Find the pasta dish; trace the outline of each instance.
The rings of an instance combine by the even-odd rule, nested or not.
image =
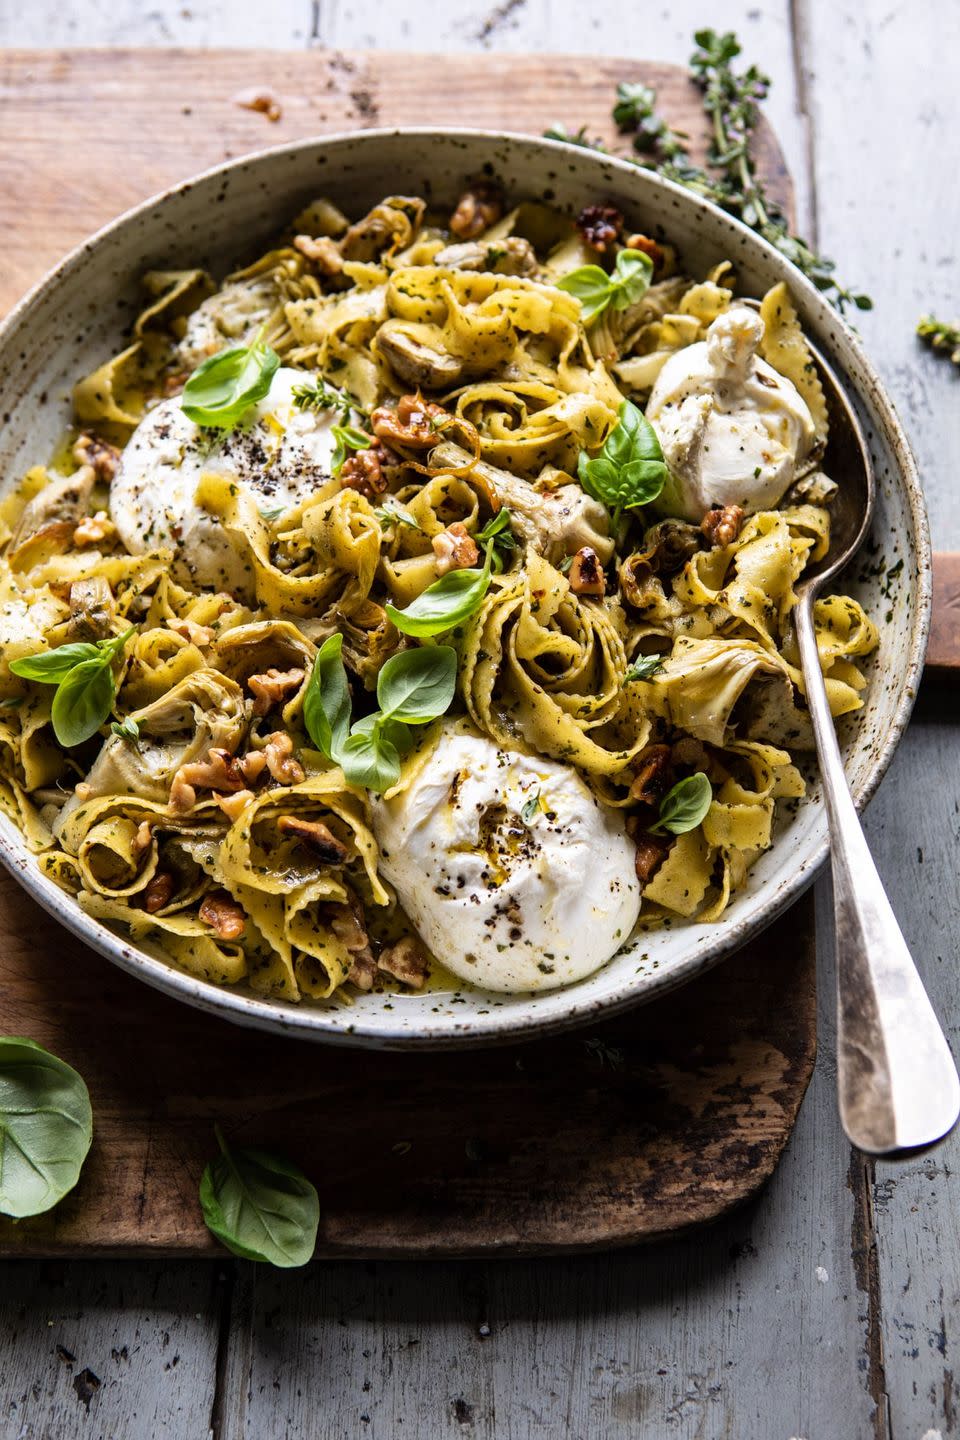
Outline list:
[[[528,992],[569,984],[604,966],[642,924],[715,923],[805,791],[799,760],[813,747],[792,621],[796,581],[828,549],[832,497],[825,398],[787,287],[779,284],[757,303],[738,299],[731,263],[691,276],[666,237],[636,232],[612,205],[592,204],[575,217],[506,196],[489,180],[472,182],[450,214],[417,197],[389,196],[354,222],[326,199],[307,206],[270,251],[218,283],[202,269],[146,273],[144,303],[125,348],[75,385],[73,426],[54,456],[29,471],[0,505],[0,804],[21,829],[41,868],[90,915],[160,947],[175,965],[216,984],[243,983],[268,997],[347,1003],[361,990],[466,983],[497,992]],[[854,599],[836,594],[815,603],[816,635],[833,715],[858,710],[877,629]]]

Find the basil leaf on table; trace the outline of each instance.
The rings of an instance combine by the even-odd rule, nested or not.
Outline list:
[[[267,395],[280,362],[277,353],[269,346],[262,343],[261,332],[249,346],[240,346],[221,351],[202,362],[189,378],[182,393],[182,410],[187,417],[198,425],[227,429],[233,428],[247,411]]]
[[[87,1087],[78,1072],[28,1038],[2,1037],[0,1041],[0,1213],[17,1219],[43,1213],[58,1203],[76,1184],[92,1140],[92,1112]]]
[[[578,475],[582,487],[588,495],[604,504],[611,511],[615,528],[624,510],[638,508],[651,503],[658,498],[669,476],[656,432],[644,415],[630,401],[623,401],[618,410],[618,424],[611,430],[598,456],[590,458],[584,450],[579,454]]]
[[[10,663],[11,671],[21,677],[57,686],[51,713],[54,732],[59,743],[66,747],[77,746],[94,735],[110,714],[116,692],[112,664],[137,628],[131,625],[125,632],[90,645],[86,643],[64,645],[53,650],[19,658]]]
[[[412,724],[427,723],[445,712],[452,702],[455,693],[457,666],[456,652],[450,646],[430,646],[411,649],[392,656],[381,669],[377,684],[377,697],[382,713],[394,720]]]
[[[641,251],[624,248],[618,252],[613,272],[608,273],[598,265],[586,265],[569,273],[556,282],[556,287],[571,294],[581,302],[583,324],[589,325],[609,308],[616,310],[624,309],[640,300],[649,287],[653,272],[652,260]]]
[[[699,772],[676,783],[661,801],[658,821],[650,827],[651,833],[661,833],[665,830],[677,835],[691,831],[701,824],[709,809],[713,798],[712,786],[706,774]]]
[[[428,637],[445,632],[468,618],[479,608],[489,588],[492,568],[493,541],[487,543],[485,563],[482,569],[474,568],[452,570],[424,590],[409,606],[401,611],[389,603],[385,608],[388,616],[400,632],[419,638]]]
[[[221,1153],[207,1165],[200,1183],[200,1201],[206,1226],[231,1252],[243,1258],[269,1263],[282,1269],[306,1265],[314,1253],[319,1223],[319,1199],[315,1187],[298,1168],[280,1156],[255,1149],[230,1150],[218,1126],[214,1129]]]

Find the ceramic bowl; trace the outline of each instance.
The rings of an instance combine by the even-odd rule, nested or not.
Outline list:
[[[220,276],[276,234],[308,199],[327,194],[354,218],[388,193],[417,193],[449,207],[468,176],[496,173],[519,198],[536,198],[574,212],[588,202],[611,201],[625,213],[631,228],[668,235],[693,276],[727,257],[735,263],[742,295],[759,295],[778,280],[788,281],[807,330],[840,374],[861,415],[876,467],[879,496],[872,537],[843,582],[881,626],[881,646],[870,670],[865,707],[843,730],[846,769],[858,806],[863,807],[882,777],[906,724],[921,671],[930,607],[930,551],[923,501],[913,458],[892,406],[858,340],[810,284],[757,235],[694,196],[627,162],[539,139],[483,131],[373,130],[297,143],[218,167],[133,209],[74,251],[18,306],[0,329],[0,476],[8,490],[28,466],[47,459],[68,421],[71,383],[120,348],[139,301],[138,277],[147,269],[206,265]],[[159,951],[139,947],[82,913],[69,897],[42,876],[12,823],[0,819],[0,856],[27,891],[88,945],[140,979],[184,1001],[241,1023],[325,1041],[384,1047],[436,1046],[502,1041],[554,1031],[638,1004],[692,978],[755,935],[807,887],[827,857],[827,835],[821,799],[815,785],[717,924],[686,923],[642,934],[596,974],[569,988],[537,995],[495,996],[478,992],[363,995],[352,1005],[278,1002],[203,982],[176,969]]]

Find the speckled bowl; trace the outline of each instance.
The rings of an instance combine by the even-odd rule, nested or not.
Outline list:
[[[207,265],[220,275],[275,234],[304,203],[318,194],[329,194],[349,215],[358,216],[386,193],[425,194],[449,206],[467,176],[494,171],[518,197],[541,198],[574,211],[592,200],[610,200],[624,211],[632,228],[668,234],[694,276],[726,257],[737,266],[741,293],[759,295],[782,278],[789,282],[808,330],[845,380],[865,426],[879,482],[879,501],[867,558],[851,567],[846,585],[880,624],[882,639],[862,711],[844,733],[847,771],[858,806],[865,805],[887,767],[909,716],[922,666],[930,604],[930,549],[923,501],[913,458],[893,408],[858,341],[825,301],[773,249],[737,222],[682,190],[624,162],[544,140],[483,131],[373,130],[290,145],[216,168],[134,209],[75,250],[16,308],[0,329],[0,486],[9,489],[28,466],[46,460],[68,420],[71,383],[119,348],[139,302],[138,278],[146,268]],[[0,817],[0,857],[32,896],[91,947],[148,983],[194,1005],[241,1023],[326,1041],[380,1047],[446,1046],[500,1041],[557,1030],[655,998],[728,955],[797,898],[827,858],[827,834],[821,799],[815,787],[756,867],[719,924],[684,924],[641,935],[595,975],[563,991],[508,997],[477,993],[363,996],[353,1005],[285,1004],[205,983],[174,968],[157,949],[140,948],[82,913],[71,899],[41,875],[15,827]]]

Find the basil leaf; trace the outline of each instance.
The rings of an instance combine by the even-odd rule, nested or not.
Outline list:
[[[641,657],[628,668],[624,676],[622,686],[635,681],[649,679],[662,668],[664,657],[658,654],[654,654]]]
[[[280,362],[279,357],[272,348],[262,343],[259,335],[251,345],[230,348],[207,358],[191,375],[182,392],[182,410],[187,417],[198,425],[231,429],[251,407],[267,396]]]
[[[282,1269],[306,1265],[314,1253],[319,1223],[319,1199],[315,1187],[298,1168],[280,1156],[255,1149],[230,1150],[217,1126],[215,1131],[221,1153],[207,1165],[200,1183],[199,1197],[206,1226],[232,1253],[247,1259],[269,1263]]]
[[[637,302],[645,293],[649,286],[653,271],[653,264],[649,257],[640,251],[623,248],[618,253],[613,272],[609,274],[599,266],[591,264],[574,270],[555,283],[558,288],[574,295],[581,303],[583,325],[589,325],[608,308],[619,310]]]
[[[399,780],[401,771],[399,750],[395,742],[408,733],[405,726],[398,726],[396,731],[387,732],[376,723],[381,719],[377,714],[360,722],[344,745],[339,758],[348,783],[382,793]]]
[[[628,401],[623,401],[618,410],[618,424],[611,430],[598,456],[590,458],[585,451],[581,451],[578,462],[578,475],[582,487],[588,495],[604,504],[612,513],[616,525],[622,511],[646,505],[657,499],[669,477],[669,472],[654,428],[638,408]]]
[[[59,1202],[76,1184],[92,1140],[92,1112],[86,1084],[75,1070],[28,1038],[2,1037],[0,1041],[0,1213],[17,1219],[43,1213]]]
[[[348,455],[353,452],[366,449],[373,445],[374,437],[348,424],[334,424],[331,428],[331,433],[335,439],[336,445],[331,461],[331,472],[334,477],[338,476]]]
[[[712,803],[713,793],[709,778],[702,772],[698,772],[674,785],[661,802],[658,821],[650,828],[652,833],[660,833],[666,830],[677,835],[693,830],[702,823]]]
[[[59,684],[76,664],[93,659],[98,661],[101,653],[96,645],[84,642],[63,645],[50,650],[18,658],[10,662],[10,670],[19,677],[49,684]]]
[[[59,743],[65,747],[79,745],[96,733],[109,716],[115,696],[115,684],[108,658],[98,657],[75,664],[60,684],[54,696],[51,713],[54,732]]]
[[[129,715],[121,722],[112,722],[110,728],[113,735],[132,742],[139,738],[139,723]]]
[[[339,763],[340,753],[348,735],[352,708],[346,671],[342,661],[343,635],[336,632],[326,640],[315,657],[303,704],[304,723],[311,739],[327,758]]]
[[[440,716],[449,708],[455,694],[457,667],[457,654],[450,646],[430,646],[408,650],[392,656],[381,669],[377,684],[377,698],[384,717],[409,724],[424,724]]]
[[[493,545],[488,543],[483,569],[470,568],[451,571],[432,584],[403,611],[389,604],[385,607],[388,617],[401,632],[416,637],[428,637],[447,631],[466,619],[478,609],[488,591],[491,575]]]

